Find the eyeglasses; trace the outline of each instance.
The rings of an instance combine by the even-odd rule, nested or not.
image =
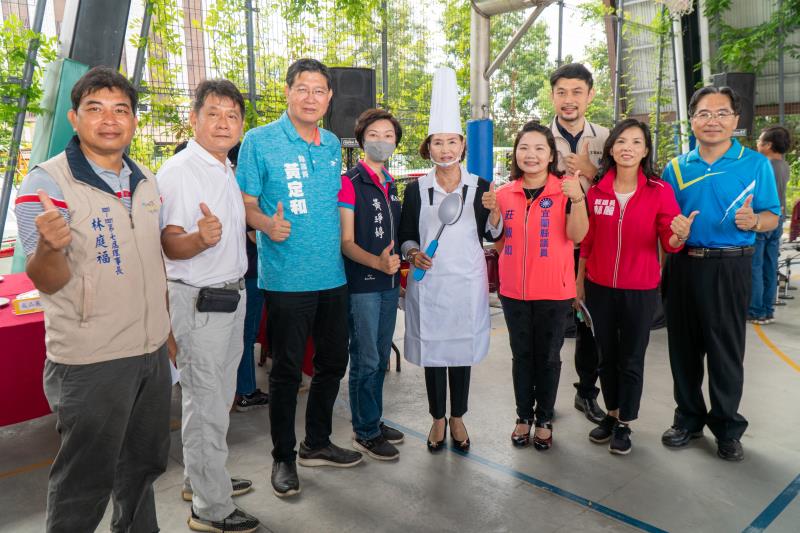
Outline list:
[[[321,99],[329,93],[329,89],[319,87],[312,89],[306,86],[299,86],[292,88],[293,93],[294,92],[302,98],[306,98],[310,94],[315,98]]]
[[[692,118],[703,122],[707,122],[713,119],[724,121],[732,117],[737,116],[735,112],[728,110],[722,110],[715,113],[707,111],[702,111],[694,114]]]

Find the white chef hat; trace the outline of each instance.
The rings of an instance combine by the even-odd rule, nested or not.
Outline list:
[[[452,133],[463,135],[460,112],[460,104],[455,70],[448,67],[440,67],[434,73],[432,90],[430,116],[429,120],[428,135],[443,133]]]

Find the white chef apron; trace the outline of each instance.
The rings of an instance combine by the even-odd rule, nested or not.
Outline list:
[[[408,277],[405,310],[405,358],[411,363],[425,367],[470,366],[482,360],[488,353],[490,330],[487,271],[483,250],[478,240],[475,214],[473,204],[477,189],[478,177],[471,174],[462,165],[460,185],[453,191],[461,194],[467,184],[467,192],[461,216],[455,224],[446,226],[442,233],[432,266],[420,282],[413,280],[413,266]],[[438,208],[447,193],[435,182],[435,169],[419,180],[419,191],[421,204],[419,226],[421,250],[425,250],[439,229]],[[432,206],[428,190],[432,186],[434,190]]]

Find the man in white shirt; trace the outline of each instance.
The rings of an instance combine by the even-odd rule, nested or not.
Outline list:
[[[228,454],[226,436],[229,424],[229,411],[234,398],[238,365],[243,346],[243,329],[246,306],[243,276],[247,268],[245,245],[245,212],[240,190],[226,154],[240,139],[243,127],[244,99],[235,85],[226,80],[206,80],[197,87],[190,119],[195,135],[185,149],[168,160],[156,175],[163,200],[161,215],[161,242],[165,254],[172,325],[178,346],[177,365],[181,374],[182,396],[182,437],[185,468],[183,498],[194,501],[188,526],[197,531],[229,531],[252,532],[259,528],[259,521],[236,507],[230,497],[250,491],[252,484],[249,480],[231,478],[226,468]]]

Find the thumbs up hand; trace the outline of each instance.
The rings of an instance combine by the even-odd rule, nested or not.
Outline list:
[[[577,176],[579,172],[587,176],[591,179],[596,175],[597,169],[591,161],[589,154],[589,142],[583,142],[578,152],[579,153],[570,153],[564,158],[565,160],[567,174]]]
[[[488,191],[483,193],[481,199],[483,207],[493,212],[495,212],[499,209],[497,201],[497,196],[495,190],[495,184],[493,180],[490,184],[490,187]]]
[[[750,231],[754,229],[758,221],[757,216],[754,212],[751,204],[752,204],[753,195],[748,195],[743,204],[735,213],[735,223],[738,229],[745,231]]]
[[[561,185],[562,191],[568,198],[574,202],[582,199],[584,194],[579,179],[581,171],[578,169],[574,175],[566,175],[562,181]]]
[[[674,235],[681,241],[686,241],[690,234],[691,226],[695,218],[700,212],[698,211],[693,211],[687,218],[681,214],[679,214],[671,221],[670,228]]]
[[[266,233],[271,240],[275,242],[283,242],[288,238],[291,232],[291,223],[284,218],[284,211],[282,201],[277,203],[276,211],[272,217],[268,217],[271,223]]]
[[[400,259],[398,255],[394,253],[394,241],[392,240],[388,246],[383,250],[378,258],[378,262],[377,269],[389,275],[395,274],[400,269]]]
[[[218,218],[213,214],[205,203],[200,203],[199,206],[203,217],[197,221],[199,238],[206,248],[213,247],[221,240],[222,230],[222,225]]]
[[[38,189],[37,192],[44,211],[35,218],[35,224],[40,237],[39,238],[40,243],[53,251],[59,251],[65,249],[71,242],[71,231],[66,221],[52,201],[47,193],[43,189]]]

